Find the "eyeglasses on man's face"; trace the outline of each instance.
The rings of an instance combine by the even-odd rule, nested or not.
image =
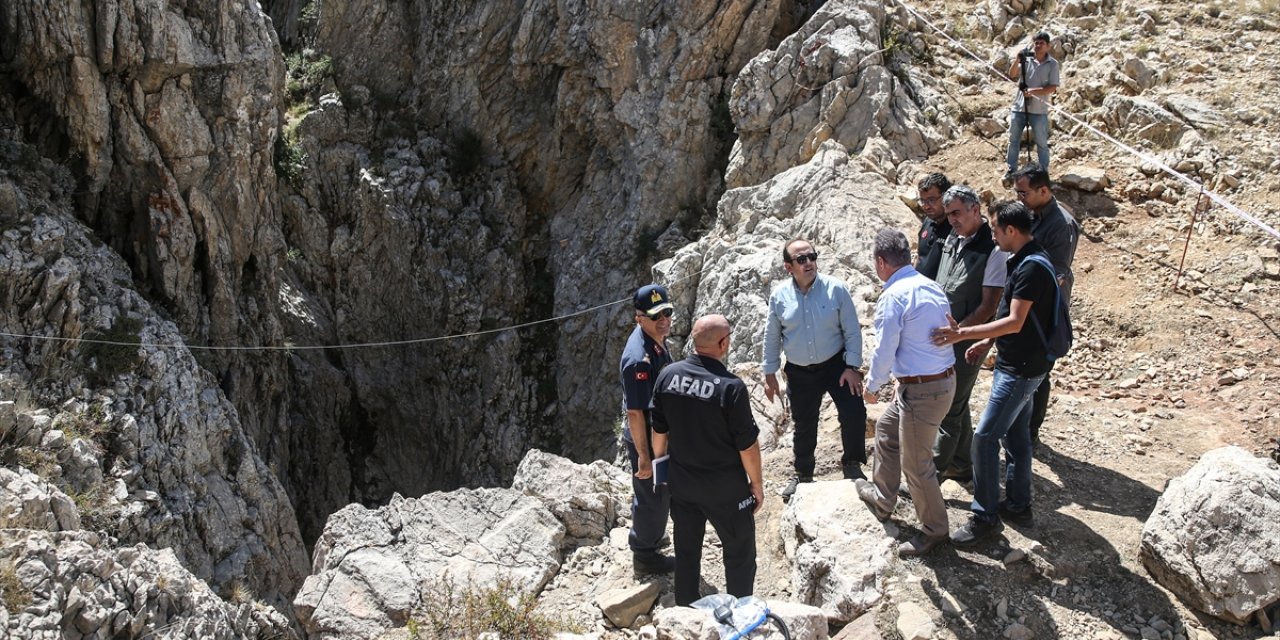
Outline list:
[[[671,318],[674,314],[674,309],[669,308],[656,312],[643,314],[650,320],[656,321],[662,318]]]
[[[792,257],[792,262],[800,265],[804,265],[811,261],[816,263],[818,256],[818,252],[809,252],[811,253],[797,255]]]

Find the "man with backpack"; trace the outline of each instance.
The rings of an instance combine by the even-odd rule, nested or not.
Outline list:
[[[1033,214],[1023,203],[1007,201],[993,204],[989,216],[993,237],[1000,249],[1012,255],[1006,266],[1007,278],[995,321],[962,328],[949,316],[949,325],[935,330],[932,337],[936,345],[947,345],[966,340],[979,339],[966,353],[966,358],[974,362],[994,344],[998,350],[990,400],[974,432],[972,450],[974,494],[969,521],[950,535],[953,544],[968,545],[1002,531],[1004,519],[1016,525],[1030,526],[1034,520],[1031,507],[1032,489],[1030,421],[1032,397],[1055,357],[1065,352],[1064,337],[1059,331],[1071,332],[1068,324],[1057,319],[1065,311],[1052,262],[1032,234]],[[999,460],[1002,439],[1007,447],[1006,500],[1000,501]]]

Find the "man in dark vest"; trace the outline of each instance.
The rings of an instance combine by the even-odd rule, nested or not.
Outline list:
[[[918,272],[933,279],[937,272],[942,253],[943,245],[951,230],[942,202],[943,196],[951,186],[949,179],[942,173],[930,173],[918,182],[917,188],[918,202],[925,217],[922,221],[917,241],[917,258],[915,267]]]
[[[1006,280],[1005,263],[1008,257],[994,242],[990,228],[982,213],[978,194],[969,186],[957,185],[949,188],[943,196],[943,206],[951,227],[951,233],[944,244],[935,280],[947,295],[952,315],[962,328],[988,322],[997,310]],[[969,403],[971,393],[980,369],[981,359],[974,363],[966,359],[965,352],[975,341],[964,341],[955,344],[956,390],[950,409],[941,424],[933,452],[939,481],[949,478],[962,483],[968,483],[972,477],[971,447],[972,427]]]

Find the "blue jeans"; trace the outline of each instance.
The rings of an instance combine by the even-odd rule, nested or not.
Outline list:
[[[1020,377],[997,369],[994,373],[991,395],[986,408],[974,433],[971,452],[973,464],[974,498],[971,507],[974,516],[985,522],[999,519],[1000,488],[998,476],[1001,440],[1005,438],[1006,456],[1006,501],[1008,508],[1018,512],[1031,506],[1031,469],[1032,451],[1029,430],[1033,396],[1044,376]]]
[[[1007,155],[1007,166],[1010,173],[1016,171],[1018,166],[1018,156],[1020,149],[1022,136],[1026,123],[1030,124],[1036,146],[1039,165],[1043,170],[1048,171],[1050,159],[1048,145],[1049,123],[1047,114],[1038,114],[1012,111],[1009,133],[1009,143]]]

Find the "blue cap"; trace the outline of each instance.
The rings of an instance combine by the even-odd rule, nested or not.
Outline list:
[[[635,309],[641,313],[652,314],[659,312],[665,309],[674,309],[668,290],[663,285],[651,284],[638,289],[634,295],[633,302]]]

